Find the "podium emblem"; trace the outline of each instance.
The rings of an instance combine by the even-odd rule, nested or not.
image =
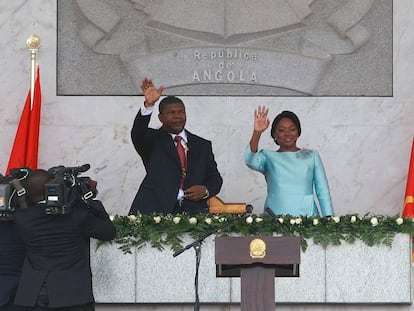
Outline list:
[[[253,239],[250,243],[250,257],[253,258],[264,258],[266,255],[266,243],[261,239],[260,239],[256,238],[258,239]]]

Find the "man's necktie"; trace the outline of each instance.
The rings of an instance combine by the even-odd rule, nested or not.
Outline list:
[[[184,148],[182,144],[181,143],[182,137],[178,135],[173,139],[176,141],[177,145],[176,147],[180,160],[181,167],[182,171],[181,180],[180,189],[184,190],[184,183],[186,175],[186,157]]]

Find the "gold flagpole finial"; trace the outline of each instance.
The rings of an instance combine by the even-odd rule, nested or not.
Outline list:
[[[29,36],[26,40],[26,44],[27,48],[31,51],[31,69],[30,84],[31,104],[31,108],[33,105],[34,89],[36,70],[36,61],[37,51],[40,47],[40,38],[38,35],[34,34]]]
[[[32,35],[30,35],[26,40],[26,46],[27,46],[29,50],[38,50],[40,47],[40,37],[38,35],[34,34]]]

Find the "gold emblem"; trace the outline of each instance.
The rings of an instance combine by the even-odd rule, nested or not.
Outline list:
[[[261,239],[255,239],[250,242],[250,254],[251,258],[264,258],[266,255],[266,243]]]

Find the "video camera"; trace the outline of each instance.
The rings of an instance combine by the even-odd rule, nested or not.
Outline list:
[[[0,221],[9,220],[13,220],[13,213],[17,207],[26,207],[26,201],[25,197],[26,191],[20,183],[29,175],[30,169],[24,168],[13,169],[11,169],[9,175],[4,176],[0,174]]]
[[[74,204],[79,198],[86,202],[94,197],[95,195],[89,188],[87,184],[91,179],[88,177],[78,177],[78,175],[89,170],[90,166],[89,164],[85,164],[78,167],[72,167],[58,166],[50,168],[47,172],[53,177],[50,181],[46,183],[44,188],[45,194],[45,213],[51,215],[67,214],[71,212]]]

